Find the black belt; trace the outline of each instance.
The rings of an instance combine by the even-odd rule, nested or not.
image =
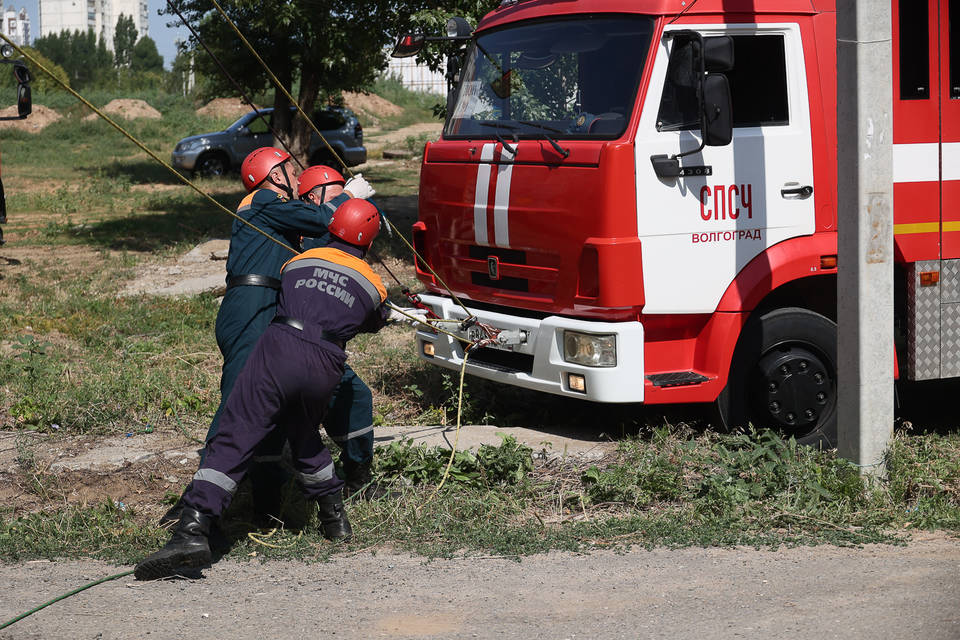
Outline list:
[[[256,274],[245,274],[228,277],[227,282],[227,289],[239,286],[260,286],[279,290],[281,287],[281,280],[267,276]]]
[[[302,332],[304,331],[305,327],[302,321],[288,316],[276,315],[271,322],[275,324],[283,324]],[[320,338],[337,345],[342,349],[345,348],[345,342],[333,333],[324,329],[320,331]]]

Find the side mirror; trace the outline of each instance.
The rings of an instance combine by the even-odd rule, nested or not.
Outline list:
[[[17,106],[19,118],[23,119],[32,113],[32,92],[29,84],[20,84],[18,87],[18,91]]]
[[[728,79],[721,73],[708,73],[703,80],[703,141],[706,146],[724,146],[730,144],[733,135],[732,118],[732,107],[731,96]]]
[[[716,36],[703,39],[703,53],[705,70],[708,72],[722,72],[731,70],[734,65],[734,46],[732,38],[728,36]]]
[[[17,107],[18,115],[0,117],[0,120],[10,120],[25,119],[32,111],[32,95],[31,88],[29,84],[32,79],[32,75],[22,61],[16,60],[0,59],[0,62],[13,65],[13,74],[17,84]]]
[[[425,38],[423,34],[402,34],[399,38],[391,54],[392,58],[403,58],[413,56],[420,52],[425,42]]]

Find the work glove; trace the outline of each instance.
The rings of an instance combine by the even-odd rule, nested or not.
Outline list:
[[[409,308],[400,307],[395,309],[391,307],[387,320],[395,322],[404,322],[413,325],[420,323],[426,324],[428,314],[428,310],[411,307]],[[407,316],[413,316],[415,319]]]
[[[344,191],[348,193],[351,197],[358,198],[367,199],[374,195],[376,192],[373,188],[362,175],[362,173],[358,173],[347,181],[344,187]]]

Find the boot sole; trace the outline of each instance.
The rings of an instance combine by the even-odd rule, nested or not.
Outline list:
[[[179,575],[183,569],[195,569],[204,567],[209,565],[211,561],[211,555],[209,551],[203,550],[188,552],[153,558],[149,557],[137,564],[134,571],[135,579],[143,581],[154,580]]]

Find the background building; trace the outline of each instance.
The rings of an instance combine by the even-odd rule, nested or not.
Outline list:
[[[385,73],[389,76],[397,77],[405,88],[415,91],[443,95],[447,94],[447,82],[443,73],[431,71],[426,65],[418,64],[415,57],[406,58],[388,58],[388,67]]]
[[[120,15],[132,16],[138,31],[138,39],[149,34],[149,14],[146,0],[39,0],[40,26],[40,35],[44,36],[59,33],[64,30],[71,31],[93,29],[96,36],[102,36],[108,48],[113,51],[113,40],[117,21]]]
[[[15,7],[11,6],[5,8],[0,0],[0,18],[2,18],[2,25],[0,25],[0,30],[6,36],[19,46],[25,46],[31,44],[31,34],[30,19],[25,8],[21,8],[18,13]]]

